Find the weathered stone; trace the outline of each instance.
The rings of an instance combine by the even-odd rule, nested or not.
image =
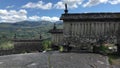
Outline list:
[[[85,53],[87,54],[80,53],[82,54],[78,53],[67,53],[51,52],[47,52],[45,53],[36,53],[24,54],[12,55],[4,56],[0,56],[0,67],[3,68],[51,68],[49,67],[54,68],[93,68],[91,67],[98,68],[109,68],[108,58],[104,56],[97,54]]]

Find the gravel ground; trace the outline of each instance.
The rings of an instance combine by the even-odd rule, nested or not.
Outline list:
[[[34,53],[24,54],[10,55],[4,56],[0,56],[0,68],[110,68],[109,65],[108,60],[107,62],[108,58],[106,56],[98,55],[100,54],[84,53],[64,53],[54,52],[50,51],[52,52],[38,53]]]

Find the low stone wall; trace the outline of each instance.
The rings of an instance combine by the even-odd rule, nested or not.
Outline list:
[[[13,42],[14,44],[14,48],[13,49],[5,50],[0,50],[0,56],[3,55],[17,54],[24,53],[38,52],[44,51],[43,50],[42,40],[43,41],[42,39],[14,39]]]
[[[42,41],[44,40],[40,39],[15,39],[13,40],[14,42],[14,50],[18,52],[15,53],[19,53],[28,52],[29,53],[35,51],[39,51],[39,52],[43,50]]]
[[[0,50],[0,56],[5,55],[15,54],[15,52],[12,48],[11,50]]]

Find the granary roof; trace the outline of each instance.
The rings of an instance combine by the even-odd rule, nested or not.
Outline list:
[[[57,29],[55,22],[53,28],[54,29],[49,30],[48,33],[56,34],[57,33],[63,33],[63,29]]]
[[[43,40],[41,39],[15,39],[12,41],[17,42],[39,42]]]
[[[62,17],[61,15],[60,20],[79,20],[92,19],[119,19],[120,21],[120,13],[69,13],[65,14],[62,14]]]
[[[49,33],[54,33],[52,34],[57,33],[63,33],[63,29],[53,29],[49,30]]]

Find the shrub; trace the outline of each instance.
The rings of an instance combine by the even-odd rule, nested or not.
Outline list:
[[[51,50],[51,41],[47,40],[45,42],[44,40],[42,44],[43,46],[43,50]]]
[[[109,48],[103,45],[102,44],[99,48],[99,52],[103,54],[103,55],[107,55],[109,50],[107,49]]]
[[[63,52],[64,49],[63,46],[58,47],[60,48],[59,51],[62,52]]]
[[[0,44],[0,49],[5,50],[9,50],[14,48],[14,46],[12,42],[11,41],[7,41]]]

